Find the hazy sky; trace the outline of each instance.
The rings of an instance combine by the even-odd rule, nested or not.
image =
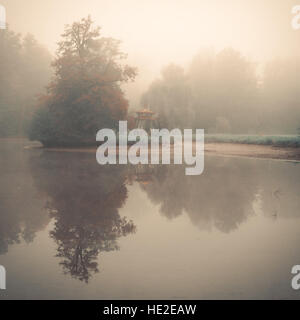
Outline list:
[[[65,25],[90,14],[95,22],[102,27],[102,31],[105,36],[110,36],[123,40],[122,48],[128,53],[130,63],[139,66],[141,80],[147,73],[147,77],[157,75],[161,67],[170,62],[185,64],[203,47],[211,47],[218,51],[223,48],[230,46],[241,51],[245,55],[258,62],[263,62],[273,57],[294,55],[300,52],[300,31],[293,30],[291,26],[291,9],[293,5],[300,4],[300,0],[132,0],[0,0],[0,4],[5,5],[7,12],[7,19],[12,29],[24,33],[29,32],[33,34],[53,52]]]

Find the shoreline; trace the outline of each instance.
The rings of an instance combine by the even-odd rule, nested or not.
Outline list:
[[[269,159],[278,160],[293,161],[300,162],[300,148],[290,147],[280,147],[265,145],[246,144],[236,143],[219,143],[205,143],[204,148],[204,152],[209,155],[225,156],[236,157],[242,157],[262,159]],[[24,147],[27,149],[39,148],[46,151],[55,152],[79,152],[96,153],[97,147],[65,148],[45,148],[35,145]],[[173,153],[173,149],[171,146],[171,154]]]
[[[300,148],[288,147],[282,147],[263,145],[248,144],[230,143],[205,143],[205,152],[212,155],[224,156],[241,157],[254,158],[261,159],[280,160],[300,162]]]

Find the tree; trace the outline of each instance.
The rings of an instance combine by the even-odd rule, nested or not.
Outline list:
[[[142,105],[149,107],[158,114],[160,126],[166,128],[185,128],[189,127],[189,112],[188,108],[189,104],[188,88],[186,83],[186,79],[183,68],[175,64],[171,64],[161,70],[161,78],[152,83],[147,91],[142,95]]]
[[[16,115],[19,108],[19,98],[17,95],[13,95],[13,88],[20,86],[21,83],[19,77],[18,68],[20,61],[20,53],[21,49],[20,36],[16,34],[9,29],[5,30],[0,30],[0,136],[12,135],[16,134],[18,122]]]
[[[121,84],[135,78],[137,72],[135,68],[120,63],[127,57],[124,53],[120,51],[120,41],[110,38],[100,37],[100,27],[94,28],[90,16],[65,27],[65,31],[62,35],[62,39],[58,45],[57,55],[53,65],[55,77],[48,87],[47,93],[41,97],[39,109],[36,114],[32,124],[30,138],[34,140],[39,140],[46,146],[52,145],[61,146],[85,145],[94,143],[97,131],[103,127],[116,128],[119,120],[126,119],[128,103],[121,88]]]
[[[264,125],[268,130],[269,132],[274,133],[274,132],[288,134],[295,134],[299,125],[300,119],[300,110],[299,106],[300,94],[300,62],[298,57],[289,57],[291,58],[280,59],[276,59],[267,63],[264,72],[264,83],[262,96],[264,108],[264,117],[265,121]]]
[[[162,77],[151,85],[142,98],[142,102],[149,105],[153,111],[157,112],[165,127],[174,128],[174,127],[185,128],[204,128],[207,132],[220,130],[233,133],[241,133],[255,130],[256,123],[255,114],[257,99],[257,77],[255,71],[255,65],[244,57],[238,52],[232,49],[225,49],[217,54],[210,50],[205,50],[199,53],[192,61],[189,67],[185,72],[180,66],[170,65],[162,71]],[[223,124],[220,126],[220,119]]]
[[[50,53],[37,42],[31,34],[23,38],[18,34],[15,33],[9,29],[4,30],[0,30],[0,136],[24,135],[29,121],[32,115],[32,110],[35,103],[35,95],[46,85],[50,78],[50,67],[51,57]]]
[[[27,34],[22,41],[22,66],[21,73],[23,81],[22,82],[22,115],[22,129],[27,134],[30,123],[34,113],[37,96],[44,89],[51,78],[51,63],[52,57],[46,48],[39,44],[32,34]]]

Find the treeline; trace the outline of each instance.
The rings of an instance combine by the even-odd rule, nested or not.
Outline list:
[[[177,128],[204,128],[209,133],[252,133],[256,134],[269,133],[296,133],[300,123],[300,59],[275,60],[267,64],[262,72],[258,72],[258,66],[246,58],[238,51],[228,48],[217,54],[210,50],[203,50],[194,58],[186,70],[180,66],[171,64],[162,70],[161,77],[152,83],[149,88],[143,95],[141,101],[143,106],[150,108],[158,114],[161,127]]]
[[[23,136],[28,129],[31,118],[35,108],[35,97],[43,91],[51,76],[51,55],[42,45],[38,43],[32,35],[27,35],[24,37],[8,29],[4,30],[0,30],[0,137],[13,136]]]
[[[9,29],[0,31],[0,137],[29,135],[31,139],[40,141],[45,145],[73,145],[94,143],[96,132],[103,127],[117,128],[118,121],[128,119],[128,111],[129,105],[122,87],[125,82],[134,80],[137,73],[136,68],[126,65],[126,54],[120,50],[120,42],[112,38],[102,37],[99,27],[94,27],[92,20],[88,17],[66,27],[58,46],[56,57],[51,66],[51,54],[30,35],[23,37]],[[263,70],[236,50],[229,48],[216,53],[211,50],[204,50],[194,57],[187,68],[172,64],[162,70],[160,78],[153,82],[141,98],[141,107],[148,107],[157,113],[161,127],[170,128],[204,128],[207,133],[279,134],[296,133],[300,125],[300,59],[296,57],[284,60],[275,60],[266,64]]]

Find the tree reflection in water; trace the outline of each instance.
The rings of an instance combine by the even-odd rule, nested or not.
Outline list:
[[[184,166],[162,166],[157,169],[156,173],[149,184],[141,184],[141,188],[145,191],[150,199],[155,203],[160,205],[160,212],[171,220],[185,212],[193,223],[202,229],[209,229],[214,227],[223,232],[227,233],[235,229],[251,215],[253,214],[253,203],[256,197],[258,182],[257,170],[255,166],[249,166],[246,162],[223,159],[209,158],[205,163],[205,168],[204,173],[200,176],[185,176]]]
[[[300,171],[295,169],[293,165],[282,162],[220,157],[206,157],[205,162],[205,170],[201,176],[185,176],[184,166],[157,166],[156,169],[144,167],[143,177],[147,176],[147,171],[152,173],[151,179],[143,181],[140,185],[152,202],[159,205],[161,214],[170,219],[177,217],[184,213],[188,215],[192,223],[201,229],[215,228],[224,233],[228,233],[236,229],[250,217],[257,213],[254,207],[259,207],[260,212],[265,216],[274,219],[275,215],[280,218],[299,217],[300,199],[298,192],[300,185]],[[143,171],[140,167],[138,172]]]
[[[45,228],[50,222],[51,217],[54,221],[54,226],[50,233],[57,246],[57,256],[64,272],[79,280],[87,282],[99,270],[98,261],[99,254],[104,251],[119,250],[118,239],[136,232],[135,224],[126,218],[120,216],[119,211],[124,205],[127,198],[127,189],[130,184],[137,183],[153,204],[159,204],[160,213],[171,220],[185,213],[197,228],[208,230],[214,228],[226,233],[235,230],[250,217],[257,213],[255,207],[259,207],[260,213],[270,218],[299,218],[300,199],[298,190],[300,186],[300,170],[293,165],[281,162],[215,157],[206,157],[204,173],[200,176],[185,176],[185,166],[174,165],[98,166],[94,153],[56,152],[36,149],[25,152],[14,145],[0,145],[0,149],[3,155],[0,161],[3,170],[0,188],[0,254],[5,254],[10,245],[24,241],[29,242],[33,240],[37,232]],[[144,203],[136,203],[135,210],[140,210]],[[46,206],[47,212],[41,209]]]
[[[49,233],[57,244],[57,255],[65,273],[77,279],[88,282],[92,275],[99,271],[97,259],[100,252],[118,250],[118,238],[135,232],[136,228],[132,221],[128,221],[126,217],[120,217],[119,210],[124,204],[127,198],[126,175],[126,167],[110,166],[100,167],[91,154],[57,152],[44,152],[37,156],[32,157],[31,162],[32,173],[38,189],[48,195],[47,208],[50,214],[55,220],[54,230]]]
[[[0,255],[7,253],[11,245],[18,244],[22,242],[29,243],[33,241],[37,232],[45,228],[48,224],[50,220],[49,216],[41,211],[44,205],[44,201],[39,199],[29,168],[28,153],[24,152],[24,142],[18,140],[13,143],[9,141],[4,140],[0,142],[0,168],[1,166],[0,179]]]

